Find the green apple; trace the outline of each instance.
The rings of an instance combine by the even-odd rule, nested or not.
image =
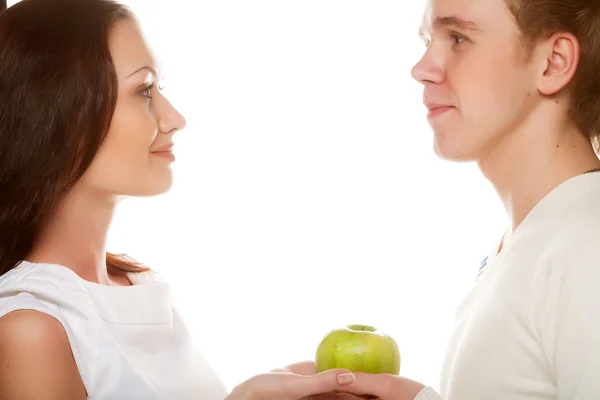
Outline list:
[[[317,348],[315,360],[317,372],[338,368],[347,369],[353,372],[362,372],[375,374],[384,373],[398,375],[400,370],[400,355],[398,346],[394,339],[370,326],[362,325],[349,325],[345,327],[333,330],[326,335]]]

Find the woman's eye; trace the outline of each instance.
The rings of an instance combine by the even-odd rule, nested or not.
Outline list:
[[[143,89],[144,90],[140,93],[145,97],[146,97],[150,99],[152,98],[151,93],[152,88],[153,90],[154,85],[151,85],[147,87]]]

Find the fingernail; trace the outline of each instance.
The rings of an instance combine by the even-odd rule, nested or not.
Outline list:
[[[352,373],[342,373],[337,375],[337,381],[339,385],[347,385],[353,383],[355,380],[355,375]]]

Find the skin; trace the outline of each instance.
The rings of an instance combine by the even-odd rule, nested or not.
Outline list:
[[[126,275],[112,276],[108,274],[105,259],[107,233],[116,207],[120,199],[129,196],[150,196],[166,192],[173,182],[170,161],[152,153],[157,148],[171,142],[175,133],[185,127],[185,120],[160,93],[157,87],[156,63],[136,23],[129,21],[119,21],[110,32],[110,46],[119,85],[117,105],[106,140],[80,182],[71,190],[46,222],[42,234],[27,258],[28,261],[54,263],[66,266],[88,281],[106,285],[131,285]],[[31,310],[23,310],[10,313],[0,319],[0,399],[56,399],[77,400],[86,398],[86,391],[78,371],[65,330],[60,322],[47,314]]]
[[[161,194],[169,190],[173,181],[171,161],[152,153],[161,146],[173,142],[173,136],[186,125],[185,119],[159,91],[160,76],[156,76],[157,63],[137,24],[131,21],[119,21],[110,32],[110,48],[117,76],[119,88],[117,104],[106,140],[99,150],[91,165],[82,178],[57,208],[45,224],[43,231],[33,249],[26,259],[32,262],[42,262],[59,264],[71,268],[81,277],[92,282],[108,285],[125,285],[130,284],[125,276],[109,276],[105,261],[107,235],[116,207],[121,199],[131,196],[151,196]]]
[[[428,44],[425,54],[413,70],[413,77],[423,84],[425,101],[452,106],[450,110],[431,119],[436,152],[440,157],[454,161],[475,161],[495,187],[507,210],[510,234],[542,197],[564,180],[600,165],[589,143],[567,117],[568,97],[561,90],[571,79],[576,68],[579,48],[576,40],[570,34],[559,34],[539,44],[529,59],[518,45],[516,25],[502,0],[431,0],[426,9],[422,32]],[[169,163],[152,157],[151,150],[171,140],[173,134],[185,125],[184,119],[155,88],[150,90],[153,100],[141,99],[134,88],[148,82],[148,73],[141,71],[128,78],[135,68],[155,63],[136,26],[124,21],[112,32],[111,41],[120,88],[117,109],[108,139],[84,177],[57,209],[28,260],[61,264],[70,267],[83,278],[102,284],[129,284],[126,278],[109,276],[105,266],[106,235],[117,203],[123,196],[148,196],[166,192],[173,181]],[[65,333],[57,322],[32,310],[0,318],[0,358],[4,372],[0,376],[3,397],[81,399],[83,395]],[[343,371],[329,371],[321,375],[305,375],[289,370],[260,375],[238,385],[230,399],[295,399],[311,395],[310,389],[323,393],[336,389],[358,395],[371,394],[385,400],[413,399],[424,385],[394,375],[349,374],[344,385],[336,381]],[[475,22],[479,31],[435,23],[438,17],[456,16]],[[41,351],[15,355],[15,349],[36,345]],[[44,392],[36,392],[31,376],[38,382],[49,382]],[[61,368],[67,376],[56,378],[55,370]]]
[[[355,375],[347,370],[335,369],[317,373],[315,363],[311,361],[306,361],[293,364],[283,368],[274,370],[269,373],[258,375],[242,383],[235,388],[226,400],[345,400],[360,399],[356,395],[340,393],[355,380]],[[334,395],[333,391],[339,392]]]
[[[43,232],[28,257],[28,261],[60,264],[71,269],[83,279],[105,285],[131,285],[126,275],[109,275],[105,261],[107,233],[116,208],[121,199],[131,196],[154,196],[168,191],[173,180],[170,160],[152,153],[163,145],[172,143],[174,134],[185,127],[185,120],[159,91],[156,62],[138,26],[133,21],[121,21],[116,24],[110,34],[110,46],[119,86],[118,100],[108,136],[86,173],[60,204],[45,224]],[[61,323],[47,314],[31,310],[23,310],[10,313],[0,319],[0,398],[8,400],[85,400],[87,395],[71,350],[67,335]],[[312,396],[342,389],[354,380],[354,375],[346,370],[336,369],[317,374],[313,362],[295,364],[277,371],[255,376],[237,386],[227,399],[234,400],[273,400],[326,399],[330,395]]]
[[[24,310],[11,312],[0,319],[0,398],[7,400],[17,399],[26,400],[51,400],[55,399],[76,400],[83,400],[87,398],[86,391],[75,362],[66,333],[62,325],[54,318],[46,314],[30,310]]]
[[[424,87],[424,103],[431,109],[437,104],[451,106],[444,112],[427,116],[434,135],[434,150],[441,158],[456,162],[476,162],[483,174],[494,186],[505,207],[508,221],[505,242],[536,204],[553,189],[566,180],[600,166],[600,162],[590,142],[567,115],[571,97],[564,88],[573,78],[579,59],[579,42],[570,33],[560,33],[540,42],[528,53],[520,44],[518,26],[503,0],[430,0],[427,4],[420,33],[427,47],[422,57],[412,70],[412,76]],[[423,388],[422,384],[402,377],[356,373],[356,381],[344,390],[356,394],[372,394],[383,400],[413,400]],[[460,20],[474,24],[457,24]]]
[[[589,141],[578,129],[568,115],[570,100],[567,91],[561,91],[574,76],[579,58],[579,44],[571,34],[561,32],[538,44],[530,56],[520,44],[518,26],[503,0],[430,0],[426,9],[421,31],[428,46],[422,58],[413,68],[412,77],[424,85],[424,101],[452,105],[451,110],[428,120],[434,133],[435,150],[440,157],[453,161],[475,161],[487,179],[493,184],[504,205],[509,218],[508,236],[519,225],[535,204],[556,186],[569,178],[600,165]],[[475,23],[475,30],[453,25],[437,24],[439,17],[455,16]]]

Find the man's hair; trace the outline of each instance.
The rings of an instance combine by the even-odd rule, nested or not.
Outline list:
[[[569,32],[577,38],[581,49],[578,68],[572,80],[566,89],[571,91],[572,101],[571,116],[583,132],[587,135],[598,151],[600,140],[600,0],[505,0],[516,20],[526,46],[532,46],[540,40],[544,40],[559,32]]]

